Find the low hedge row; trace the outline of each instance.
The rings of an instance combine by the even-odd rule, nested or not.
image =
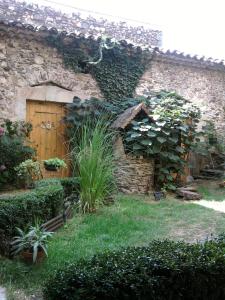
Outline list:
[[[74,177],[67,177],[63,178],[55,178],[43,179],[35,182],[35,186],[37,187],[41,187],[48,186],[54,184],[60,184],[63,186],[65,197],[69,196],[74,193],[78,193],[79,189],[79,179]]]
[[[56,216],[62,210],[64,198],[64,192],[63,188],[61,184],[54,184],[47,186],[43,187],[39,187],[33,190],[26,192],[13,195],[6,195],[0,198],[0,253],[8,253],[9,249],[9,243],[12,238],[16,233],[16,227],[24,229],[34,222],[37,218],[40,222],[44,222]]]
[[[58,299],[65,300],[79,299],[94,300],[114,300],[119,299],[123,300],[128,299],[147,300],[178,300],[182,299],[189,300],[218,300],[225,299],[225,237],[221,236],[213,241],[206,241],[205,243],[189,244],[183,242],[163,241],[154,241],[147,247],[129,248],[118,251],[107,252],[96,256],[89,260],[82,260],[75,264],[71,264],[63,269],[57,271],[55,275],[46,283],[44,290],[44,299],[49,300],[54,300]]]

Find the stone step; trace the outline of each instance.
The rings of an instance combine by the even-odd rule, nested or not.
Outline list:
[[[185,190],[181,188],[182,189],[177,189],[176,192],[178,196],[183,198],[185,200],[200,200],[202,198],[200,194],[196,192],[188,191],[190,190]]]

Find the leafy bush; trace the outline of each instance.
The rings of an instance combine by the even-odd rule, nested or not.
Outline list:
[[[224,285],[225,275],[225,240],[224,236],[215,240],[206,242],[202,244],[188,244],[183,242],[163,241],[153,241],[148,247],[128,248],[117,251],[108,252],[95,256],[91,259],[86,261],[82,260],[75,264],[71,264],[58,271],[46,284],[44,290],[44,299],[49,300],[58,299],[65,300],[80,299],[93,300],[134,299],[145,300],[149,299],[156,300],[178,300],[183,299],[188,300],[192,299],[199,300],[218,300],[225,299],[225,289]]]
[[[65,196],[67,197],[74,193],[76,194],[79,193],[79,188],[80,190],[79,183],[80,185],[79,180],[79,179],[75,177],[69,177],[65,178],[61,178],[60,181],[63,187]]]
[[[79,191],[79,179],[75,177],[65,177],[63,178],[49,178],[40,180],[35,182],[35,187],[41,187],[50,186],[53,184],[62,185],[64,192],[65,197],[67,197],[74,193],[78,193]]]
[[[113,163],[112,145],[111,144],[112,134],[108,132],[108,127],[104,123],[104,121],[100,119],[93,128],[88,122],[82,127],[80,141],[74,148],[71,155],[73,160],[74,175],[79,178],[80,188],[80,197],[79,206],[82,212],[93,212],[99,205],[103,204],[104,200],[113,193],[114,188]],[[78,140],[76,135],[75,139]]]
[[[65,160],[60,159],[57,157],[53,158],[52,158],[45,160],[44,159],[44,164],[46,167],[51,166],[55,167],[57,169],[63,168],[67,168],[67,166],[65,162],[63,161]]]
[[[15,195],[5,195],[0,198],[0,240],[3,241],[0,246],[0,251],[7,251],[7,244],[16,233],[16,226],[22,229],[26,229],[30,225],[32,225],[37,218],[42,222],[49,220],[54,217],[59,213],[63,206],[64,194],[62,186],[60,185],[54,185],[42,187],[37,188],[28,192],[23,193],[19,193]]]
[[[0,159],[0,189],[7,185],[15,184],[17,176],[16,172],[15,167],[19,165],[19,164],[27,159],[29,159],[33,156],[35,152],[32,148],[27,145],[25,145],[25,141],[29,134],[32,129],[31,124],[23,122],[12,122],[8,120],[4,120],[6,121],[0,125],[0,154],[1,152]]]
[[[29,159],[22,162],[17,166],[14,168],[17,173],[18,177],[20,178],[23,183],[25,187],[32,187],[34,184],[34,180],[41,177],[41,171],[40,164],[38,161],[34,161],[31,159]]]
[[[189,152],[193,146],[200,115],[199,109],[193,105],[188,101],[174,92],[166,92],[162,91],[145,100],[146,105],[149,109],[149,115],[151,118],[141,117],[133,122],[124,133],[124,140],[127,151],[131,152],[136,155],[142,155],[146,157],[154,157],[156,164],[156,182],[161,187],[171,189],[175,189],[174,180],[174,174],[182,174],[184,165],[187,163],[186,159]]]

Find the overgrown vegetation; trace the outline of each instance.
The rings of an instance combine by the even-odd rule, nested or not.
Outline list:
[[[79,140],[75,133],[74,139],[72,138],[71,142],[73,146],[72,152],[71,154],[73,162],[73,171],[75,176],[79,178],[80,189],[79,206],[82,212],[92,212],[108,198],[115,190],[113,171],[113,161],[112,146],[111,142],[112,138],[112,134],[108,132],[107,125],[104,124],[104,120],[99,119],[94,126],[92,122],[83,124],[79,131]]]
[[[195,138],[197,133],[197,126],[200,116],[200,111],[188,101],[174,92],[165,92],[163,91],[145,100],[145,102],[149,110],[149,116],[152,118],[147,118],[139,117],[139,119],[132,122],[131,126],[124,132],[124,142],[128,150],[135,155],[141,155],[147,157],[151,157],[155,159],[156,184],[167,189],[175,189],[175,183],[178,176],[182,174],[183,169],[187,162],[186,159],[195,142]]]
[[[17,172],[15,168],[17,166],[24,161],[31,158],[35,153],[35,152],[30,146],[25,144],[25,140],[29,135],[32,128],[31,124],[24,122],[20,121],[14,122],[6,119],[4,123],[0,125],[0,190],[7,186],[15,185],[17,181]]]
[[[97,41],[83,38],[77,38],[70,41],[70,43],[64,43],[62,36],[52,36],[48,38],[48,43],[59,51],[62,55],[66,66],[77,72],[91,73],[98,83],[99,86],[102,93],[107,100],[113,101],[120,100],[126,97],[132,97],[135,89],[141,76],[143,75],[147,64],[151,59],[152,54],[148,51],[144,51],[139,47],[131,47],[124,42],[116,43],[111,47],[112,42],[108,38],[106,41],[109,47],[108,49],[104,48],[102,50],[102,60],[97,64],[88,64],[91,61],[98,59],[99,51],[99,46],[101,48],[102,38]]]
[[[223,234],[219,238],[199,244],[187,244],[183,242],[163,241],[153,241],[148,247],[130,248],[121,249],[120,251],[108,252],[95,256],[91,259],[86,261],[81,261],[58,270],[57,274],[46,284],[44,291],[44,299],[48,300],[59,299],[100,299],[104,300],[113,299],[159,299],[163,300],[168,299],[174,300],[183,299],[203,299],[207,300],[215,299],[219,300],[225,298],[224,279],[225,281],[225,238]]]
[[[194,151],[202,156],[204,156],[208,162],[208,165],[212,168],[220,168],[224,170],[225,170],[225,144],[224,137],[218,134],[216,130],[215,126],[213,122],[208,120],[204,120],[201,130],[198,133],[196,137],[196,143],[194,149]]]
[[[196,128],[199,121],[200,115],[199,109],[183,98],[174,92],[168,92],[163,91],[153,94],[147,98],[143,97],[137,98],[128,98],[123,101],[108,102],[95,99],[83,101],[77,98],[75,98],[73,103],[68,106],[69,110],[65,121],[69,124],[69,135],[77,129],[81,128],[88,118],[94,121],[100,117],[104,117],[106,124],[110,125],[124,110],[139,103],[144,102],[149,112],[149,118],[144,118],[140,115],[130,126],[125,129],[122,133],[127,152],[138,156],[142,156],[155,159],[156,163],[156,184],[162,188],[175,189],[175,183],[179,176],[183,172],[183,168],[187,162],[186,159],[190,150],[194,148],[196,133]]]

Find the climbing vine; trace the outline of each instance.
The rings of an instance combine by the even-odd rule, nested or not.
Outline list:
[[[116,43],[109,40],[105,40],[100,39],[97,41],[90,39],[85,39],[84,37],[76,38],[67,43],[62,36],[56,35],[47,38],[47,42],[58,50],[62,55],[66,66],[77,72],[90,73],[96,80],[105,99],[109,101],[117,101],[127,97],[133,97],[134,92],[140,78],[144,72],[147,64],[151,59],[151,54],[148,50],[144,51],[137,47],[132,47],[125,43]]]

